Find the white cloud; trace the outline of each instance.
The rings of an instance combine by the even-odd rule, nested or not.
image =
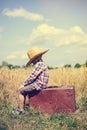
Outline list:
[[[74,33],[76,32],[77,33],[82,33],[83,34],[84,33],[82,29],[78,26],[73,26],[75,27],[70,28],[70,31]]]
[[[50,26],[46,24],[41,24],[43,25],[39,25],[36,29],[32,30],[32,32],[27,42],[28,44],[32,43],[30,44],[38,44],[47,43],[49,44],[50,42],[50,45],[53,44],[56,46],[69,45],[74,44],[83,45],[87,45],[87,34],[82,30],[80,26],[75,26],[71,28],[66,30],[64,29],[57,28],[53,26]]]
[[[9,60],[20,59],[18,58],[22,59],[26,59],[27,57],[26,52],[24,51],[16,51],[14,52],[13,52],[5,57],[7,58],[5,59]]]
[[[5,58],[11,60],[13,59],[16,59],[17,57],[17,56],[12,54],[10,55],[9,55]]]
[[[11,10],[7,8],[8,9],[4,9],[2,13],[5,15],[9,17],[19,17],[29,20],[35,21],[39,21],[44,20],[44,16],[39,14],[30,12],[26,10],[23,8],[22,8]]]

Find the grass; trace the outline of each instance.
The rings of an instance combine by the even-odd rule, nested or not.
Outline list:
[[[76,104],[77,108],[76,112],[70,115],[62,114],[64,113],[57,114],[47,115],[33,109],[34,108],[29,108],[27,112],[23,115],[17,116],[12,116],[11,113],[13,106],[17,106],[17,91],[21,83],[25,80],[28,75],[32,70],[32,68],[22,69],[18,69],[10,70],[7,68],[1,68],[0,71],[0,130],[87,130],[87,67],[83,68],[76,69],[72,68],[62,68],[50,70],[49,71],[50,78],[49,79],[49,85],[66,86],[72,86],[72,84],[75,88],[76,96]]]
[[[7,129],[12,130],[87,130],[87,125],[86,120],[87,122],[87,116],[85,115],[86,116],[81,115],[81,112],[80,115],[77,113],[71,114],[73,115],[68,115],[60,113],[61,114],[54,114],[50,115],[44,114],[33,109],[34,108],[29,108],[24,115],[12,115],[11,113],[12,107],[10,106],[2,106],[1,104],[0,109],[0,130],[9,130]]]

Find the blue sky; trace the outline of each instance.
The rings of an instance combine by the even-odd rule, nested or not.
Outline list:
[[[10,64],[17,65],[25,65],[28,60],[29,60],[27,55],[26,53],[31,47],[36,46],[37,46],[44,50],[49,48],[49,52],[44,55],[43,54],[43,59],[47,64],[48,66],[57,67],[62,66],[66,64],[70,64],[73,66],[77,63],[84,64],[87,59],[87,6],[87,0],[0,0],[0,64],[2,64],[2,61],[6,61]]]

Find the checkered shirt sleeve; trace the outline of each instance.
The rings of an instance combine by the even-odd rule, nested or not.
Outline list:
[[[26,86],[30,84],[31,84],[36,81],[37,77],[44,71],[45,67],[46,66],[42,63],[44,62],[37,62],[33,71],[32,72],[24,82],[23,85]]]

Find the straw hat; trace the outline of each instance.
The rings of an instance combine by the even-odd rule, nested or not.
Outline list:
[[[30,65],[33,61],[34,60],[40,56],[46,53],[48,50],[43,51],[39,48],[38,47],[34,47],[30,49],[27,53],[27,54],[29,58],[30,59],[26,65],[26,66]]]

